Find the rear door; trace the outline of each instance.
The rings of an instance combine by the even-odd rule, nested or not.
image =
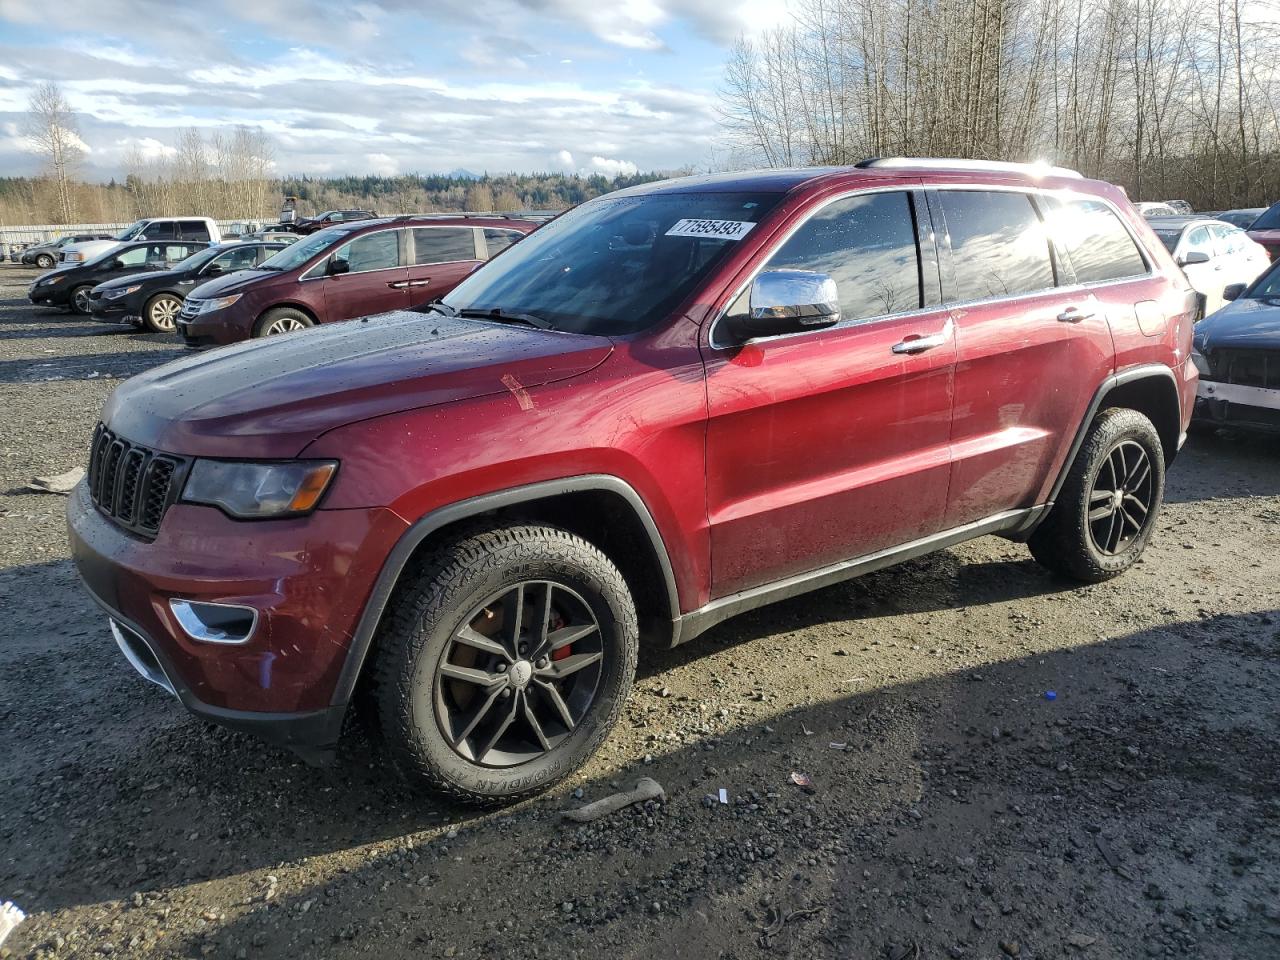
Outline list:
[[[930,194],[948,238],[949,260],[944,259],[944,289],[951,305],[958,339],[952,447],[953,460],[945,528],[953,528],[1036,504],[1047,479],[1071,442],[1098,385],[1111,372],[1114,350],[1104,313],[1091,289],[1078,287],[1051,246],[1041,207],[1029,192],[1013,189],[963,189],[940,189]]]
[[[935,253],[922,194],[906,189],[855,193],[821,205],[778,247],[761,269],[818,271],[835,279],[841,305],[842,323],[832,328],[750,341],[744,345],[719,344],[713,327],[706,350],[709,417],[707,440],[707,497],[712,549],[712,597],[720,597],[924,537],[939,530],[946,504],[955,341],[947,310],[940,306]],[[728,310],[745,309],[749,286]]]
[[[478,229],[463,226],[413,227],[409,232],[412,252],[408,274],[410,305],[415,306],[434,300],[447,293],[477,267],[483,258]]]
[[[407,270],[403,263],[403,230],[392,228],[360,235],[342,246],[320,265],[320,272],[315,280],[308,280],[322,285],[325,308],[324,321],[339,321],[403,308],[409,305]],[[324,264],[335,260],[347,261],[348,272],[339,274],[326,274]]]

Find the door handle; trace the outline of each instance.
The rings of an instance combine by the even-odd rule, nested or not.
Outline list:
[[[430,278],[409,281],[407,286],[414,287],[423,287],[428,286],[430,282]]]
[[[1067,308],[1057,315],[1057,320],[1061,322],[1070,323],[1077,323],[1094,316],[1096,312],[1092,309],[1084,310],[1074,306]]]
[[[945,332],[923,337],[909,338],[892,345],[892,353],[910,355],[920,353],[944,345],[948,338],[947,333]]]
[[[401,281],[397,282],[390,282],[387,284],[389,288],[396,289],[404,289],[410,285],[408,281]]]

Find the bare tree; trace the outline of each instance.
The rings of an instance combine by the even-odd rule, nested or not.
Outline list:
[[[84,146],[79,136],[76,117],[57,83],[48,82],[37,87],[30,97],[25,130],[25,134],[45,160],[49,175],[56,186],[58,223],[72,223],[76,214],[72,183],[84,156]]]

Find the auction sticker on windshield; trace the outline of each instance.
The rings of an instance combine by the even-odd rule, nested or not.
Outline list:
[[[709,219],[680,219],[666,232],[666,236],[709,237],[732,240],[738,240],[745,236],[756,224],[751,222]]]

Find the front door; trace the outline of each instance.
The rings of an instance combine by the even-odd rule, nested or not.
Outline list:
[[[955,340],[947,311],[938,305],[936,267],[925,213],[908,190],[854,194],[820,206],[772,255],[763,270],[796,269],[826,273],[837,283],[842,319],[838,327],[732,345],[717,345],[714,326],[705,347],[709,414],[707,446],[707,497],[712,550],[712,597],[723,596],[924,537],[940,529],[946,503]],[[745,309],[749,288],[729,310]],[[927,239],[923,265],[918,237]]]
[[[330,261],[346,261],[347,272],[323,274],[316,282],[323,284],[326,322],[345,320],[406,308],[410,303],[407,269],[403,264],[400,246],[403,239],[403,230],[387,229],[359,236],[339,248],[331,257]]]
[[[442,226],[438,227],[417,227],[410,230],[413,248],[408,274],[410,305],[416,306],[435,300],[449,292],[478,266],[480,261],[477,250],[477,231],[471,227]]]

